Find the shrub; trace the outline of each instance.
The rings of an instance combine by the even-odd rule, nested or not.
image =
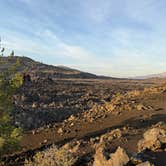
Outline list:
[[[0,158],[5,154],[9,152],[13,149],[14,149],[18,146],[18,142],[19,142],[21,138],[20,134],[22,129],[16,128],[11,124],[11,119],[10,114],[13,110],[14,109],[13,105],[12,96],[19,84],[14,81],[12,81],[13,85],[10,83],[10,81],[1,76],[0,79]]]
[[[52,147],[42,152],[38,152],[33,158],[33,159],[28,161],[27,159],[25,162],[25,166],[70,166],[74,165],[77,160],[77,157],[76,157],[67,149],[63,147],[59,148],[59,150],[56,146],[52,146]]]
[[[11,68],[14,66],[10,66],[12,67],[8,70],[0,73],[0,161],[4,155],[18,148],[19,148],[19,142],[21,138],[21,130],[22,129],[16,128],[11,124],[11,117],[10,115],[11,113],[14,109],[13,100],[13,96],[16,92],[18,88],[22,85],[23,81],[21,75],[16,73],[16,68]]]

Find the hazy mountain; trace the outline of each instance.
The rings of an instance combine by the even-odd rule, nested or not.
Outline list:
[[[162,72],[164,73],[154,74],[143,76],[134,77],[137,79],[144,79],[157,78],[166,78],[166,72]]]

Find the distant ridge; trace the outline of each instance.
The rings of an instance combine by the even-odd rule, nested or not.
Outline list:
[[[134,77],[134,79],[145,79],[158,78],[166,78],[166,72],[162,72],[164,73],[154,74],[143,76]]]
[[[111,77],[100,76],[86,72],[84,72],[74,69],[64,66],[57,66],[49,65],[38,62],[35,61],[30,58],[26,57],[14,56],[10,56],[8,57],[1,57],[1,62],[2,62],[0,66],[0,71],[4,71],[8,69],[13,64],[17,61],[19,61],[21,65],[20,66],[18,69],[18,72],[25,72],[29,73],[34,77],[38,77],[43,78],[41,77],[59,78],[72,78],[91,79],[116,79]]]

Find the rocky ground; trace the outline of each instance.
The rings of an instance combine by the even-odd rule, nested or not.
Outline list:
[[[13,124],[23,129],[23,135],[20,150],[11,152],[3,158],[5,165],[26,166],[61,166],[65,165],[69,166],[73,165],[78,166],[124,166],[147,166],[151,165],[162,166],[166,165],[166,87],[166,80],[162,79],[133,80],[127,79],[121,79],[105,78],[71,69],[45,65],[24,57],[19,60],[14,57],[10,57],[6,60],[4,57],[4,65],[0,65],[0,70],[4,70],[17,61],[22,65],[18,72],[25,71],[29,78],[24,80],[23,85],[13,97],[14,98],[15,110],[12,114]]]
[[[47,148],[53,144],[57,145],[60,148],[65,147],[77,158],[76,165],[92,165],[96,166],[105,165],[111,165],[115,166],[126,165],[152,165],[163,166],[166,162],[165,143],[166,135],[165,137],[166,109],[166,85],[160,82],[147,83],[143,82],[136,83],[136,81],[127,82],[121,81],[118,82],[114,81],[109,82],[105,81],[103,85],[100,80],[93,88],[87,90],[94,90],[96,87],[96,93],[92,93],[92,96],[98,96],[99,101],[95,102],[88,108],[83,111],[77,110],[76,113],[70,115],[58,122],[50,123],[39,128],[35,128],[29,131],[25,132],[21,143],[22,147],[20,151],[13,153],[13,157],[7,157],[6,161],[9,165],[14,163],[18,163],[23,166],[25,162],[25,158],[33,157],[36,152],[46,149],[43,153],[47,152]],[[106,96],[107,96],[114,87],[120,90],[116,91],[109,96],[111,99],[100,98]],[[79,80],[81,85],[94,84],[94,82],[86,83]],[[110,85],[110,92],[108,89],[109,85]],[[72,87],[76,88],[72,83]],[[69,87],[68,91],[72,91]],[[76,102],[78,100],[72,100]]]
[[[15,125],[21,127],[26,130],[37,128],[53,123],[62,121],[67,118],[71,115],[75,115],[79,113],[84,112],[91,109],[95,105],[100,105],[107,102],[111,101],[114,96],[119,94],[123,94],[134,89],[135,90],[141,90],[146,87],[155,86],[161,82],[151,81],[117,80],[112,80],[90,79],[63,79],[43,78],[40,79],[35,79],[29,82],[25,83],[14,97],[15,103],[16,108],[13,114],[14,120]]]

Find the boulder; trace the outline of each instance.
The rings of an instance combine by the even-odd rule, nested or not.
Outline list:
[[[62,128],[59,128],[57,132],[58,134],[62,135],[64,132]]]
[[[154,151],[156,151],[156,150],[161,148],[163,144],[166,144],[166,131],[164,129],[158,128],[152,128],[145,132],[143,136],[144,138],[139,141],[137,145],[138,145],[138,150],[139,152],[144,150],[147,149]]]
[[[94,157],[94,161],[93,166],[122,166],[126,165],[129,161],[129,158],[127,154],[123,148],[119,147],[117,149],[115,153],[113,153],[109,154],[105,152],[104,148],[101,147],[97,149],[96,152],[95,156]]]

